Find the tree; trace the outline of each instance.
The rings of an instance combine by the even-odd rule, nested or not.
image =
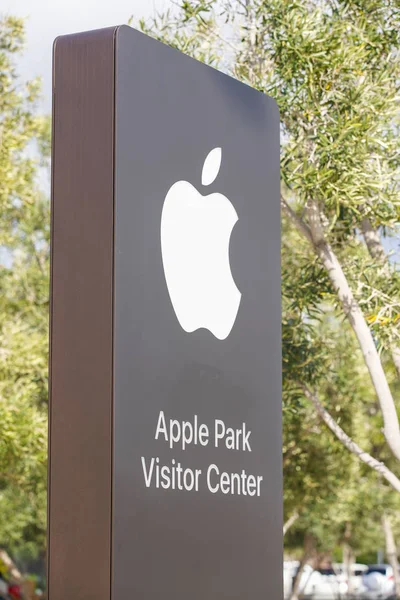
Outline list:
[[[14,61],[23,48],[24,36],[23,20],[5,16],[0,21],[0,135],[1,139],[0,160],[0,283],[1,287],[0,306],[0,546],[15,550],[21,547],[35,553],[44,547],[46,519],[47,409],[48,299],[49,221],[49,205],[39,186],[40,169],[46,167],[50,140],[48,119],[37,116],[36,107],[40,86],[37,80],[19,86]]]

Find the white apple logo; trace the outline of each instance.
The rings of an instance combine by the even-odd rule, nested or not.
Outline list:
[[[221,340],[226,339],[233,327],[239,307],[241,295],[232,277],[229,259],[229,243],[232,230],[238,219],[237,213],[229,200],[218,192],[203,197],[188,181],[178,181],[169,189],[164,202],[161,220],[161,242],[162,258],[167,286],[172,304],[179,323],[186,332],[192,332],[200,328],[206,328],[217,338]],[[218,174],[221,162],[221,148],[215,148],[207,155],[202,172],[202,182],[204,186],[211,184]]]

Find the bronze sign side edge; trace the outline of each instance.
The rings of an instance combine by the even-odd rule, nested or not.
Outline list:
[[[110,600],[111,577],[113,380],[114,208],[114,69],[115,28],[59,37],[54,44],[53,65],[53,146],[52,150],[50,290],[49,405],[48,533],[47,563],[49,600]]]

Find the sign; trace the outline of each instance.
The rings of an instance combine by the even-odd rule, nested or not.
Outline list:
[[[49,552],[49,600],[122,600],[128,598],[277,600],[282,597],[282,535],[279,114],[273,99],[128,27],[122,27],[62,37],[56,40],[54,55],[54,122],[52,260]]]

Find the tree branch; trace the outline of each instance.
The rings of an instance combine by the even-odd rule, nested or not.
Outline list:
[[[377,396],[384,420],[384,434],[388,444],[396,458],[400,461],[400,428],[395,405],[372,334],[366,322],[363,314],[352,292],[337,256],[325,238],[320,209],[317,203],[311,200],[307,204],[307,214],[310,226],[306,225],[302,219],[295,213],[283,198],[281,198],[282,208],[298,229],[310,243],[326,270],[348,320],[357,338]]]
[[[285,199],[281,195],[281,205],[282,209],[303,236],[313,245],[313,242],[310,228],[307,225],[296,213],[289,205]]]
[[[379,461],[363,450],[348,436],[336,422],[324,407],[316,394],[309,389],[306,385],[302,384],[301,386],[307,399],[311,401],[320,417],[343,445],[352,453],[358,457],[359,459],[384,477],[397,492],[400,492],[400,481],[393,472],[388,469],[385,464]]]
[[[400,349],[397,347],[395,347],[391,349],[392,359],[394,363],[398,377],[400,377]]]
[[[389,276],[389,270],[388,257],[383,246],[379,233],[372,225],[370,221],[367,217],[364,217],[361,222],[361,231],[370,255],[372,259],[379,261],[385,269],[385,270]],[[394,345],[391,349],[392,360],[395,366],[398,377],[400,377],[400,349]]]
[[[370,221],[367,217],[364,217],[361,222],[361,230],[365,242],[371,257],[383,263],[387,263],[387,256],[382,244],[378,231],[373,227]]]
[[[299,512],[297,511],[295,511],[288,519],[284,524],[283,527],[283,534],[284,536],[291,527],[297,520],[299,517]]]
[[[16,581],[20,582],[22,579],[22,575],[8,554],[4,549],[0,549],[0,561],[2,561],[9,571],[11,575]]]
[[[391,522],[388,514],[384,512],[382,516],[382,525],[384,533],[385,538],[386,550],[386,556],[389,563],[392,566],[395,585],[395,592],[396,598],[400,598],[400,580],[399,565],[397,557],[397,548],[394,537]]]

